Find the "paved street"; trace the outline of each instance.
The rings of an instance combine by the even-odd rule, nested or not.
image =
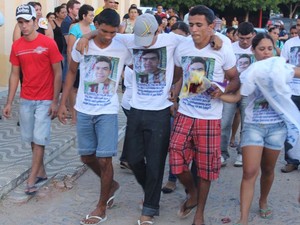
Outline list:
[[[83,175],[74,177],[66,177],[62,180],[52,179],[43,185],[37,195],[27,201],[21,203],[9,195],[0,201],[0,225],[77,225],[82,218],[93,210],[99,197],[99,179],[88,169]],[[273,211],[273,217],[270,219],[261,219],[258,215],[258,200],[259,186],[257,182],[254,200],[251,208],[250,225],[262,225],[266,224],[279,225],[291,225],[300,224],[300,206],[297,201],[300,180],[299,171],[295,171],[289,174],[281,174],[280,169],[284,164],[283,155],[282,153],[277,164],[274,184],[269,199],[269,204]],[[242,173],[242,169],[233,167],[233,163],[236,155],[234,149],[230,149],[231,157],[226,167],[222,168],[220,177],[217,181],[213,182],[206,208],[206,225],[216,225],[223,224],[221,220],[228,217],[232,222],[228,223],[236,222],[239,216],[239,189]],[[134,225],[139,217],[140,213],[139,204],[143,196],[141,188],[136,182],[133,175],[127,171],[120,169],[118,159],[116,156],[113,160],[115,172],[115,177],[122,187],[122,191],[120,195],[115,198],[116,205],[111,209],[107,211],[108,220],[102,224],[113,225]],[[184,200],[185,196],[182,186],[179,183],[174,193],[162,195],[161,204],[160,216],[156,218],[156,224],[167,225],[175,224],[178,225],[192,225],[193,214],[186,219],[180,220],[176,215],[180,203]],[[125,118],[120,110],[119,122],[120,120],[120,129],[125,123]],[[76,148],[73,147],[68,150],[66,154],[76,154]],[[122,149],[123,141],[122,139],[119,144],[119,156]],[[165,181],[167,177],[168,169],[166,164]],[[59,164],[69,164],[60,159]],[[19,188],[22,193],[24,183]],[[1,139],[7,136],[2,134]]]
[[[80,219],[93,210],[99,195],[99,179],[89,170],[73,182],[69,183],[70,190],[65,187],[56,187],[55,183],[51,182],[42,189],[39,194],[26,203],[17,204],[8,199],[1,200],[0,211],[1,225],[71,225],[79,224]],[[297,202],[297,197],[299,186],[299,170],[289,174],[283,174],[278,170],[283,164],[282,157],[278,163],[276,170],[276,177],[270,197],[270,206],[272,207],[274,216],[269,220],[265,220],[258,217],[258,194],[259,188],[257,185],[254,201],[251,209],[250,224],[255,225],[271,224],[274,225],[290,225],[300,224],[300,208]],[[221,219],[227,217],[234,221],[238,218],[239,212],[239,186],[242,172],[241,168],[234,168],[233,161],[226,167],[222,169],[220,179],[213,183],[206,209],[206,224],[211,225],[222,224]],[[122,192],[116,199],[116,204],[113,209],[107,211],[108,219],[104,224],[111,225],[115,224],[128,225],[134,225],[140,213],[138,205],[142,198],[142,193],[141,189],[137,184],[132,174],[120,169],[118,159],[114,158],[115,177],[120,183],[122,188]],[[164,225],[175,224],[179,225],[192,223],[192,215],[186,219],[181,220],[176,217],[176,213],[179,205],[185,197],[183,189],[179,184],[175,193],[163,195],[161,201],[161,215],[156,218],[156,224],[160,224]],[[119,144],[119,150],[120,152],[122,143]]]

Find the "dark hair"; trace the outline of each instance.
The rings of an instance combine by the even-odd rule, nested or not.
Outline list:
[[[160,59],[160,54],[158,49],[145,49],[147,50],[143,50],[142,55],[143,56],[147,54],[152,53],[156,54],[158,59]]]
[[[54,13],[56,14],[60,13],[60,12],[64,7],[65,9],[65,7],[61,5],[62,6],[58,6],[54,8]]]
[[[55,13],[51,12],[49,12],[46,16],[46,17],[48,20],[50,16],[53,15],[56,17]]]
[[[106,62],[110,65],[109,66],[110,71],[112,68],[112,64],[111,59],[107,58],[109,57],[103,56],[99,56],[95,58],[97,59],[96,60],[95,64],[99,63],[100,62]]]
[[[271,32],[276,29],[280,29],[278,27],[272,26],[270,28],[269,26],[268,32]]]
[[[69,0],[67,3],[66,7],[67,9],[68,14],[69,12],[69,8],[73,9],[75,4],[81,4],[79,1],[75,0]]]
[[[119,27],[120,23],[120,18],[119,14],[113,9],[107,8],[100,13],[97,19],[97,22],[99,25],[104,24],[114,27]]]
[[[163,6],[162,7],[164,6],[160,3],[158,3],[156,7],[157,9],[159,6]]]
[[[131,6],[130,8],[129,6],[128,13],[129,14],[132,9],[135,9],[138,13],[138,8],[133,6]]]
[[[83,15],[87,16],[85,15],[87,15],[89,11],[94,11],[94,9],[91,5],[85,4],[81,6],[78,12],[78,15],[79,21],[83,20]]]
[[[179,19],[179,17],[175,16],[170,16],[168,19],[169,22],[172,18],[176,18],[176,21],[180,20]]]
[[[237,60],[237,61],[242,58],[246,58],[250,61],[248,62],[251,62],[251,59],[250,55],[246,54],[241,54],[243,55],[240,55],[238,59]]]
[[[253,38],[252,43],[252,48],[255,49],[258,45],[262,39],[269,39],[272,43],[274,47],[274,42],[272,38],[269,34],[265,33],[259,33]]]
[[[206,62],[203,58],[199,57],[194,57],[191,61],[190,65],[194,64],[195,63],[200,63],[204,65],[204,69],[206,72]]]
[[[42,7],[41,3],[32,1],[31,1],[26,4],[30,5],[35,8],[36,5],[40,6],[41,7]]]
[[[227,34],[233,32],[231,31],[236,31],[236,28],[232,27],[228,27],[226,31]]]
[[[290,31],[293,29],[297,29],[296,26],[297,25],[294,25],[290,27]]]
[[[242,35],[247,35],[254,32],[254,27],[252,23],[248,22],[244,22],[240,23],[237,29],[238,33]]]
[[[200,15],[204,15],[206,19],[206,20],[209,25],[212,24],[215,18],[214,12],[209,8],[206,6],[202,5],[198,5],[194,7],[190,10],[189,15],[190,16]]]
[[[171,30],[172,31],[178,29],[182,31],[187,35],[191,34],[190,33],[188,25],[184,22],[183,21],[180,21],[176,22],[176,23],[172,25]]]

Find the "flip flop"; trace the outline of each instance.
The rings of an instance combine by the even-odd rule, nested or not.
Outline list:
[[[109,198],[106,204],[107,205],[107,209],[111,209],[114,205],[114,199],[118,196],[121,191],[121,187],[119,186],[118,190],[117,188],[113,195]]]
[[[37,184],[47,180],[49,178],[45,177],[37,177],[36,180],[35,184]]]
[[[27,185],[25,190],[25,194],[28,195],[35,195],[38,190],[38,189],[35,185],[29,186]]]
[[[142,223],[139,219],[137,222],[137,225],[153,225],[155,223],[154,220],[142,221]]]
[[[267,209],[259,209],[259,214],[261,218],[265,219],[269,219],[272,215],[272,210],[269,208],[265,208]]]
[[[100,220],[98,222],[94,223],[85,223],[84,221],[80,221],[80,224],[83,225],[97,225],[107,220],[107,216],[103,217],[103,218],[99,216],[94,216],[86,215],[86,216],[85,220],[94,219]]]
[[[182,219],[187,217],[191,214],[193,210],[197,205],[197,204],[189,206],[186,205],[188,200],[189,199],[186,199],[177,213],[178,216]],[[183,209],[183,210],[180,209],[184,208]]]

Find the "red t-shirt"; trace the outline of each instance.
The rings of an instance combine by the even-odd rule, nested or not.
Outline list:
[[[10,56],[10,61],[14,66],[18,66],[21,68],[23,75],[23,81],[21,91],[21,98],[32,100],[52,100],[54,91],[54,75],[52,65],[59,62],[63,59],[54,40],[42,34],[38,34],[37,38],[32,41],[28,41],[23,37],[22,37],[13,43]]]

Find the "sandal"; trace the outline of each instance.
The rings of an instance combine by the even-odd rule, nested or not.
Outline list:
[[[259,214],[261,218],[265,219],[269,219],[272,215],[272,210],[269,208],[265,208],[267,209],[259,209]]]
[[[35,185],[29,186],[28,183],[25,190],[25,194],[28,195],[35,195],[38,190],[38,189]]]
[[[190,205],[192,206],[187,206],[187,202],[189,199],[187,198],[184,202],[181,207],[177,213],[178,216],[182,219],[187,217],[191,214],[193,210],[197,205],[198,204]]]
[[[143,221],[139,220],[137,221],[137,225],[153,225],[154,223],[154,219],[152,220]]]

